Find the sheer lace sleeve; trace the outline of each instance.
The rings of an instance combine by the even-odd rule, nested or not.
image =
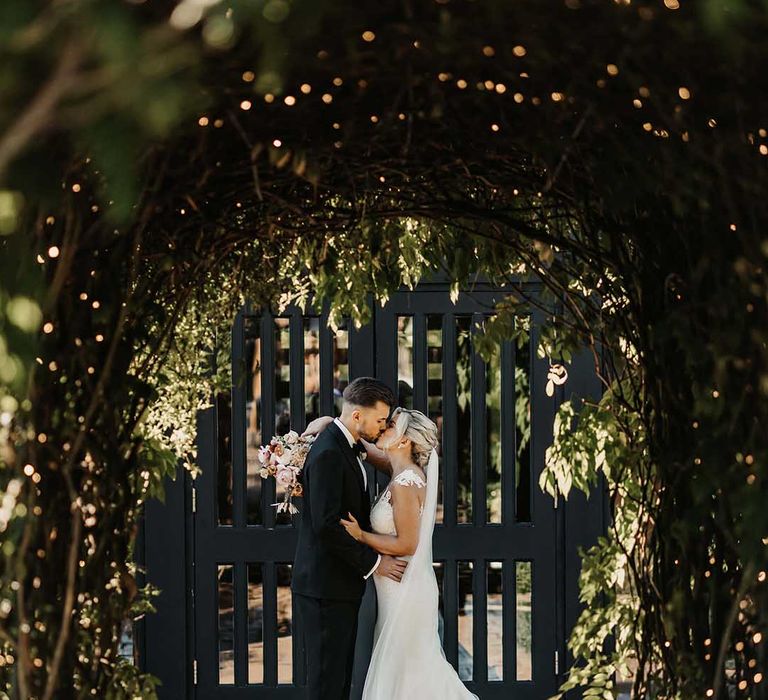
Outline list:
[[[418,488],[423,488],[427,485],[422,478],[412,469],[407,469],[400,473],[393,479],[393,483],[403,486],[415,486]]]

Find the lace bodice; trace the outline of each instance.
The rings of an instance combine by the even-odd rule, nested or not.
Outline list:
[[[391,503],[392,493],[388,485],[374,505],[371,512],[371,525],[374,532],[381,534],[396,536],[397,532],[395,527],[393,507]],[[393,478],[392,482],[404,486],[413,486],[420,489],[427,486],[421,476],[414,469],[406,469]],[[424,511],[422,503],[420,514]]]

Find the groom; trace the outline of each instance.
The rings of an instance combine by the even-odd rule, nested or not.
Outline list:
[[[350,691],[357,626],[357,618],[367,578],[374,573],[400,581],[407,564],[392,557],[379,555],[374,550],[352,538],[339,523],[349,513],[355,516],[363,529],[370,530],[370,503],[367,491],[367,476],[359,455],[366,453],[359,439],[374,442],[385,429],[390,412],[397,400],[386,385],[374,378],[360,377],[344,389],[342,414],[317,437],[305,462],[303,473],[304,496],[302,517],[293,569],[292,589],[304,631],[307,666],[307,698],[311,700],[347,700]]]

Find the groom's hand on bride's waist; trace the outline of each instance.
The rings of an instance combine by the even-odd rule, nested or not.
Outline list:
[[[381,560],[375,572],[379,576],[387,577],[398,582],[400,582],[407,566],[407,562],[388,555],[382,555]]]

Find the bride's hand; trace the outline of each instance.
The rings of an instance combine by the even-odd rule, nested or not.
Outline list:
[[[360,541],[362,540],[362,531],[357,521],[354,516],[350,513],[348,513],[350,520],[346,520],[342,518],[340,521],[343,526],[346,530],[355,540]]]
[[[322,416],[311,421],[307,426],[305,430],[302,434],[302,436],[316,435],[323,431],[334,419],[330,416]]]

